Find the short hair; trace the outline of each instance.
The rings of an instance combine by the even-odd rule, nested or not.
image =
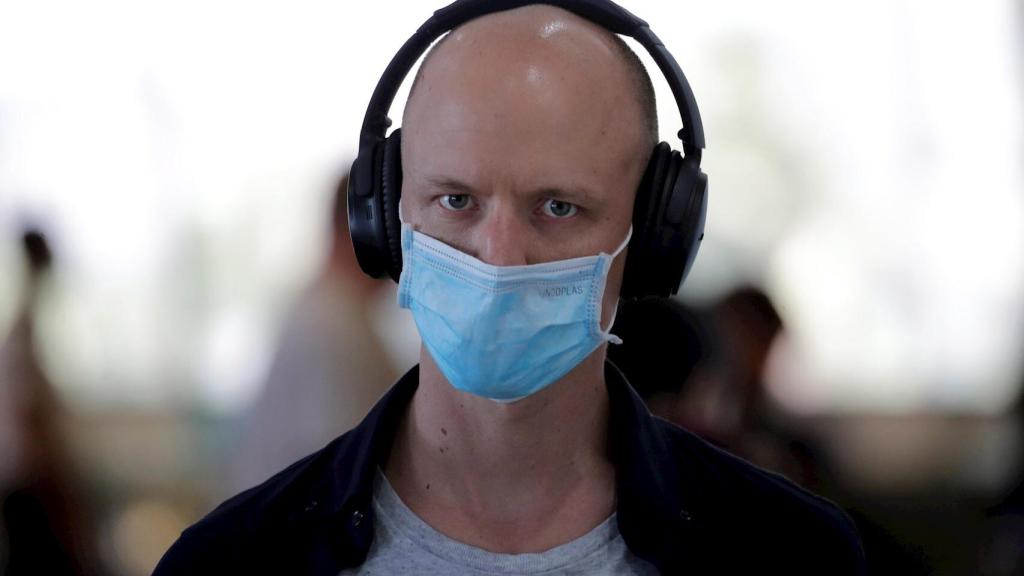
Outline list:
[[[659,134],[656,98],[651,78],[642,62],[638,56],[621,37],[615,34],[611,34],[614,45],[625,63],[633,85],[633,91],[640,102],[645,134],[652,147],[659,141]]]
[[[656,98],[651,78],[639,57],[619,35],[607,31],[611,38],[616,51],[626,65],[628,73],[633,84],[633,91],[640,103],[644,133],[652,149],[659,140],[659,134]],[[405,106],[406,112],[420,81],[424,68],[437,49],[451,36],[450,31],[433,44],[425,55],[414,77]]]

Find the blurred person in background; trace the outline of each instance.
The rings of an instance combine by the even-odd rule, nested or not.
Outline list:
[[[627,44],[595,21],[643,34],[646,28],[608,2],[564,3],[576,11],[524,3],[459,2],[424,25],[385,77],[392,89],[432,39],[454,28],[424,59],[410,92],[402,131],[368,145],[353,165],[349,215],[360,263],[371,275],[400,270],[399,304],[412,310],[423,342],[419,365],[400,379],[357,428],[263,484],[226,502],[183,534],[156,568],[158,575],[262,571],[329,574],[578,573],[596,574],[711,573],[861,574],[864,558],[851,522],[836,506],[652,416],[618,370],[604,361],[621,286],[668,269],[680,272],[651,293],[674,293],[694,252],[677,249],[672,260],[637,240],[657,230],[697,240],[706,204],[697,143],[684,133],[688,164],[657,141],[657,120],[650,78]],[[651,199],[678,192],[678,218],[649,222],[644,208],[668,208]],[[365,227],[384,219],[383,242],[372,245]],[[686,129],[694,130],[694,115],[680,103]],[[685,83],[676,69],[669,80]]]
[[[357,425],[398,375],[375,328],[373,315],[382,292],[388,292],[387,286],[368,277],[359,269],[349,236],[345,201],[348,179],[347,175],[340,179],[333,196],[330,248],[326,263],[313,284],[300,296],[285,323],[276,352],[259,396],[242,420],[237,445],[229,451],[229,487],[231,493],[254,486],[299,458],[320,448],[332,439]]]
[[[804,486],[818,490],[825,488],[821,483],[821,475],[827,468],[823,453],[802,433],[794,428],[768,397],[765,376],[766,367],[773,344],[784,329],[782,319],[768,295],[756,286],[749,285],[734,289],[714,304],[711,310],[725,358],[721,394],[722,398],[715,404],[721,408],[710,418],[706,418],[711,438],[718,443],[761,466],[785,475]]]
[[[765,469],[783,475],[805,487],[838,496],[843,489],[835,483],[827,455],[816,440],[767,399],[764,387],[764,369],[771,344],[783,329],[782,321],[769,297],[757,287],[747,286],[735,289],[707,307],[693,307],[672,299],[648,298],[621,302],[613,331],[624,343],[610,348],[607,355],[642,396],[652,412]],[[855,510],[850,512],[860,529],[870,574],[928,575],[933,572],[918,552],[901,542],[871,518]],[[1008,532],[1002,532],[1000,541],[1007,541]],[[1002,527],[1009,529],[1015,526],[1007,522]]]
[[[83,506],[85,502],[61,430],[65,417],[56,391],[44,372],[35,347],[34,335],[35,313],[54,259],[45,238],[39,231],[29,230],[23,236],[27,273],[23,299],[12,329],[0,348],[0,501],[3,507],[0,522],[0,573],[10,576],[33,574],[53,575],[95,573],[95,552],[89,516]]]
[[[978,556],[978,566],[977,573],[981,576],[1024,576],[1024,476],[1021,476],[1013,487],[997,505],[988,510],[987,535]],[[1018,429],[1019,445],[1024,445],[1024,384],[1023,382],[1014,410]]]
[[[620,368],[655,413],[768,470],[782,474],[805,487],[818,490],[826,488],[820,481],[825,469],[823,456],[811,440],[793,429],[767,399],[764,382],[764,371],[771,345],[784,328],[781,319],[767,295],[755,286],[745,286],[732,291],[707,308],[693,308],[674,300],[651,298],[624,303],[616,320],[615,331],[625,343],[609,350],[609,358]]]

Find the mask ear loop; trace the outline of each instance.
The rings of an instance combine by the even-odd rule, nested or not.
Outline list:
[[[603,339],[614,345],[620,345],[623,343],[622,339],[610,332],[614,324],[618,309],[618,299],[616,299],[613,312],[607,329],[603,329],[600,325],[600,313],[603,309],[599,308],[598,327]],[[631,225],[624,240],[620,244],[611,254],[608,254],[608,269],[604,271],[604,282],[602,282],[602,295],[601,302],[603,302],[603,293],[607,283],[607,276],[610,271],[611,265],[615,258],[619,256],[629,243],[633,232],[633,227]]]
[[[402,215],[402,199],[400,198],[398,202],[398,209],[397,211],[400,224],[403,228],[407,226],[412,226],[407,222],[405,221]]]
[[[611,344],[615,345],[619,345],[623,344],[623,340],[619,337],[617,335],[611,334],[610,330],[611,330],[614,324],[618,309],[618,306],[616,302],[615,310],[613,312],[609,326],[607,330],[603,330],[604,338]]]
[[[609,255],[613,261],[623,250],[624,250],[629,243],[631,239],[633,231],[633,227],[631,224],[624,239],[616,249]]]

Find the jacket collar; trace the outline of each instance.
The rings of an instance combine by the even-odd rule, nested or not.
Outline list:
[[[677,556],[682,542],[696,543],[695,533],[702,524],[698,505],[701,500],[701,488],[694,478],[688,478],[667,435],[667,425],[652,416],[642,400],[615,366],[606,361],[605,376],[610,404],[611,457],[616,470],[619,529],[631,551],[667,571],[665,559]],[[337,543],[339,534],[346,549],[341,557],[362,562],[372,542],[373,530],[372,498],[375,470],[384,465],[400,422],[418,386],[418,365],[408,372],[387,392],[359,425],[327,447],[331,464],[312,486],[304,503],[289,516],[296,525],[325,522],[334,529],[318,532]]]
[[[377,403],[358,426],[335,440],[322,451],[327,463],[302,498],[294,501],[286,525],[286,529],[303,531],[310,541],[307,550],[317,558],[306,558],[309,566],[333,566],[335,570],[362,563],[372,543],[374,522],[372,504],[375,469],[384,465],[400,422],[418,386],[419,366],[415,366],[399,379]]]
[[[605,371],[611,409],[610,434],[612,441],[612,457],[616,472],[618,504],[617,515],[619,530],[631,551],[658,566],[662,573],[674,573],[681,568],[669,565],[670,559],[687,558],[692,569],[701,553],[700,536],[705,526],[700,504],[705,501],[703,488],[696,475],[683,465],[678,452],[678,444],[667,435],[673,432],[687,434],[651,414],[644,402],[614,365],[608,362]]]

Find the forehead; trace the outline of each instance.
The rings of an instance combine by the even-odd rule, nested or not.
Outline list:
[[[605,178],[607,170],[620,171],[645,153],[641,125],[642,112],[621,56],[612,44],[610,33],[565,11],[546,6],[533,6],[483,17],[451,33],[424,64],[407,107],[403,131],[403,167],[407,172],[426,167],[438,170],[476,158],[502,158],[508,160],[497,167],[529,166],[539,172],[552,162],[560,162],[564,172],[576,172],[578,177]]]

